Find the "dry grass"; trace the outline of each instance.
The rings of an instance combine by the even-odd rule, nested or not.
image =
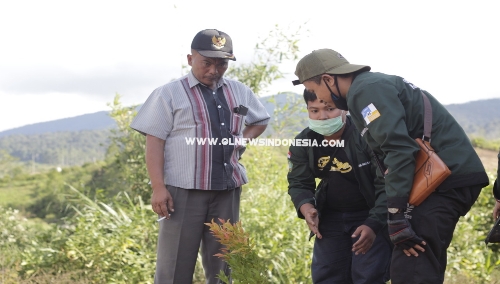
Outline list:
[[[475,148],[476,152],[482,161],[485,168],[488,173],[496,173],[498,166],[498,156],[497,158],[498,153],[497,151],[487,150],[483,149]]]

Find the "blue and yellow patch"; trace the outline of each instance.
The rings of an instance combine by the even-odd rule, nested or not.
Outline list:
[[[374,105],[371,103],[361,111],[361,113],[367,125],[376,119],[381,116],[381,115]]]

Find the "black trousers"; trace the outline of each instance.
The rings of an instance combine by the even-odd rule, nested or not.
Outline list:
[[[330,284],[347,284],[351,283],[358,284],[383,284],[389,280],[389,268],[392,250],[392,244],[389,239],[386,227],[382,228],[378,233],[372,246],[365,254],[356,255],[352,250],[352,246],[359,238],[352,238],[352,235],[356,229],[365,222],[369,215],[369,210],[364,211],[352,212],[325,212],[319,222],[319,230],[323,237],[322,239],[315,239],[311,269],[313,283]]]
[[[406,256],[401,248],[395,247],[392,255],[391,268],[391,284],[415,284],[419,283],[426,284],[443,283],[447,261],[447,249],[451,242],[456,225],[460,217],[465,215],[470,209],[478,197],[482,188],[478,186],[472,186],[445,190],[441,190],[433,193],[423,202],[411,212],[412,218],[410,222],[415,233],[426,241],[425,252],[418,251],[419,257],[410,256]]]

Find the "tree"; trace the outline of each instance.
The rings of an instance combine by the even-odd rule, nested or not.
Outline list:
[[[274,29],[269,32],[267,36],[255,45],[253,59],[250,63],[242,64],[232,67],[226,72],[226,76],[237,79],[251,88],[254,93],[258,95],[268,87],[276,80],[283,78],[286,73],[280,69],[280,65],[286,61],[292,60],[294,61],[298,59],[299,45],[298,47],[304,24],[295,29],[291,27],[287,29],[282,29],[276,24]]]
[[[6,178],[4,177],[13,178],[22,173],[23,173],[22,165],[19,163],[19,159],[12,156],[6,151],[4,150],[0,150],[0,178]]]

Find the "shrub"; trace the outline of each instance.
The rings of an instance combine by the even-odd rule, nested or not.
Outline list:
[[[241,220],[244,227],[254,241],[259,256],[267,260],[267,272],[272,283],[311,283],[310,269],[313,241],[308,241],[309,231],[304,221],[298,218],[287,191],[288,185],[286,178],[288,170],[286,155],[286,147],[255,147],[247,149],[242,162],[246,167],[249,177],[249,184],[242,189]]]
[[[152,283],[155,268],[157,231],[155,217],[147,206],[143,204],[140,198],[135,204],[126,194],[118,196],[117,200],[111,205],[91,200],[73,188],[72,189],[80,199],[80,208],[73,208],[79,213],[73,218],[68,220],[64,226],[53,226],[49,238],[45,239],[39,237],[34,241],[32,246],[24,250],[22,266],[20,273],[25,278],[35,275],[51,274],[56,277],[73,271],[72,280],[86,280],[93,283]]]
[[[446,275],[448,283],[455,283],[455,279],[464,279],[473,283],[482,283],[494,280],[491,275],[496,273],[500,267],[499,244],[495,244],[485,245],[484,241],[488,232],[493,227],[492,211],[495,201],[492,197],[492,185],[483,189],[476,202],[466,216],[460,218],[455,230],[453,239],[448,251],[448,263]]]

